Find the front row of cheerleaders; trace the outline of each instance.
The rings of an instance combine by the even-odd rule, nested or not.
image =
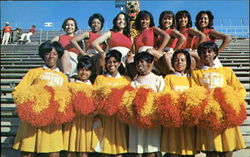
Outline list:
[[[193,126],[166,127],[159,125],[152,128],[142,128],[134,124],[126,124],[119,120],[119,114],[114,114],[111,116],[105,116],[94,111],[87,116],[78,115],[70,122],[57,125],[53,124],[42,127],[35,127],[20,118],[21,120],[14,143],[13,149],[21,151],[21,157],[33,157],[37,155],[42,155],[52,157],[59,157],[60,154],[69,157],[105,156],[126,157],[157,157],[161,156],[170,157],[186,156],[193,157],[200,152],[204,152],[209,157],[232,157],[233,151],[246,148],[239,126],[228,128],[220,132]],[[93,86],[95,88],[105,86],[117,87],[129,85],[134,88],[143,86],[146,89],[151,89],[155,92],[163,92],[168,90],[182,92],[187,91],[190,87],[205,86],[211,91],[217,87],[231,86],[236,91],[241,94],[242,98],[246,96],[246,91],[232,70],[227,67],[215,67],[214,60],[218,54],[218,48],[216,44],[212,42],[204,42],[199,45],[198,52],[200,58],[203,65],[200,69],[190,71],[191,62],[190,55],[186,50],[178,50],[174,52],[172,59],[172,65],[176,72],[165,76],[164,78],[151,72],[153,65],[154,57],[147,52],[137,53],[134,59],[138,77],[131,81],[129,77],[120,75],[118,69],[121,64],[121,53],[116,50],[111,50],[106,54],[105,61],[106,74],[97,76],[92,86],[90,79],[94,65],[93,60],[88,56],[83,56],[79,57],[77,67],[78,73],[78,77],[74,82],[68,83],[67,77],[57,69],[57,61],[63,54],[63,48],[57,41],[42,43],[39,48],[39,54],[46,64],[43,67],[31,69],[14,89],[13,93],[13,97],[18,106],[17,100],[20,94],[26,94],[20,91],[30,86],[44,83],[48,86],[52,87],[57,86],[69,86],[77,88],[89,88]],[[141,95],[138,101],[149,100],[149,95]],[[18,113],[20,117],[28,111],[19,109]],[[45,101],[41,98],[35,101],[41,104]],[[50,119],[49,116],[44,115],[44,120]],[[198,97],[199,93],[195,93],[193,97]],[[40,106],[36,106],[37,110]]]

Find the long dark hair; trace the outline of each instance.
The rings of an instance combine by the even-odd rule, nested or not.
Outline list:
[[[173,21],[172,26],[171,24],[171,28],[175,28],[176,26],[176,22],[174,13],[171,11],[164,11],[162,12],[161,13],[159,19],[159,28],[164,29],[163,24],[162,26],[162,21],[165,15],[166,16],[172,17]]]
[[[127,36],[128,37],[132,36],[130,34],[130,20],[129,16],[125,13],[123,12],[118,13],[117,15],[113,20],[113,29],[112,27],[111,31],[118,32],[119,30],[118,26],[116,24],[117,18],[118,20],[119,15],[122,15],[120,14],[124,15],[125,19],[126,25],[123,31],[123,34]]]
[[[175,16],[176,20],[177,31],[178,30],[180,30],[179,19],[183,17],[183,16],[187,16],[188,18],[188,23],[186,27],[188,28],[192,27],[192,20],[189,12],[185,10],[180,10],[182,11],[178,11],[176,14],[176,18]]]
[[[141,30],[142,28],[141,27],[140,20],[144,18],[149,18],[150,19],[150,23],[149,27],[151,27],[155,26],[153,17],[151,13],[145,10],[141,11],[140,11],[136,18],[135,23],[136,28],[137,30]]]

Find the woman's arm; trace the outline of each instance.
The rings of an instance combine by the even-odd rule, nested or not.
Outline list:
[[[89,38],[89,32],[85,32],[77,36],[72,39],[70,40],[72,41],[70,41],[73,46],[78,50],[79,50],[79,51],[82,55],[86,55],[86,52],[82,49],[78,43],[80,41],[86,38]]]
[[[154,32],[158,35],[163,37],[163,40],[161,44],[158,48],[157,50],[159,51],[163,51],[163,50],[166,46],[170,39],[170,36],[162,30],[160,28],[156,27],[154,27]]]
[[[175,50],[181,49],[182,46],[186,40],[185,36],[178,31],[179,30],[173,29],[170,34],[170,36],[174,36],[173,37],[178,39],[178,43],[177,41],[175,48],[173,49]]]
[[[218,53],[222,52],[232,40],[231,36],[229,36],[225,34],[219,32],[215,30],[211,30],[209,34],[211,36],[217,39],[219,39],[223,40],[222,44],[220,45]]]
[[[201,43],[205,41],[206,41],[206,36],[200,31],[196,29],[192,28],[190,28],[188,32],[188,34],[192,34],[193,36],[197,36],[199,39],[198,45],[197,46]],[[194,48],[197,49],[197,47]]]
[[[54,37],[51,41],[52,42],[57,41],[58,42],[59,40],[59,36]]]
[[[104,51],[100,46],[100,44],[107,40],[111,37],[111,32],[109,31],[105,33],[101,36],[96,39],[92,42],[91,47],[92,47],[98,51],[101,55],[105,53]]]

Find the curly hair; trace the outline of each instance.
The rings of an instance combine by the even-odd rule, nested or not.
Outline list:
[[[101,28],[102,30],[105,21],[103,16],[102,15],[98,13],[94,13],[93,15],[89,17],[88,22],[89,27],[91,27],[91,25],[94,19],[96,19],[100,20],[101,24]]]
[[[198,30],[202,30],[201,29],[199,25],[199,21],[202,15],[203,14],[207,14],[209,20],[209,24],[208,24],[207,28],[209,28],[213,29],[213,23],[214,17],[211,11],[201,11],[197,14],[196,18],[195,25],[196,26]]]

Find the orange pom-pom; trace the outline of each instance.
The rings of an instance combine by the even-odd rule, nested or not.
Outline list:
[[[168,127],[179,127],[183,124],[181,115],[182,107],[181,103],[179,101],[179,96],[177,92],[171,91],[166,92],[166,93],[159,96],[156,101],[157,107],[158,107],[157,110],[158,119],[163,126]]]

